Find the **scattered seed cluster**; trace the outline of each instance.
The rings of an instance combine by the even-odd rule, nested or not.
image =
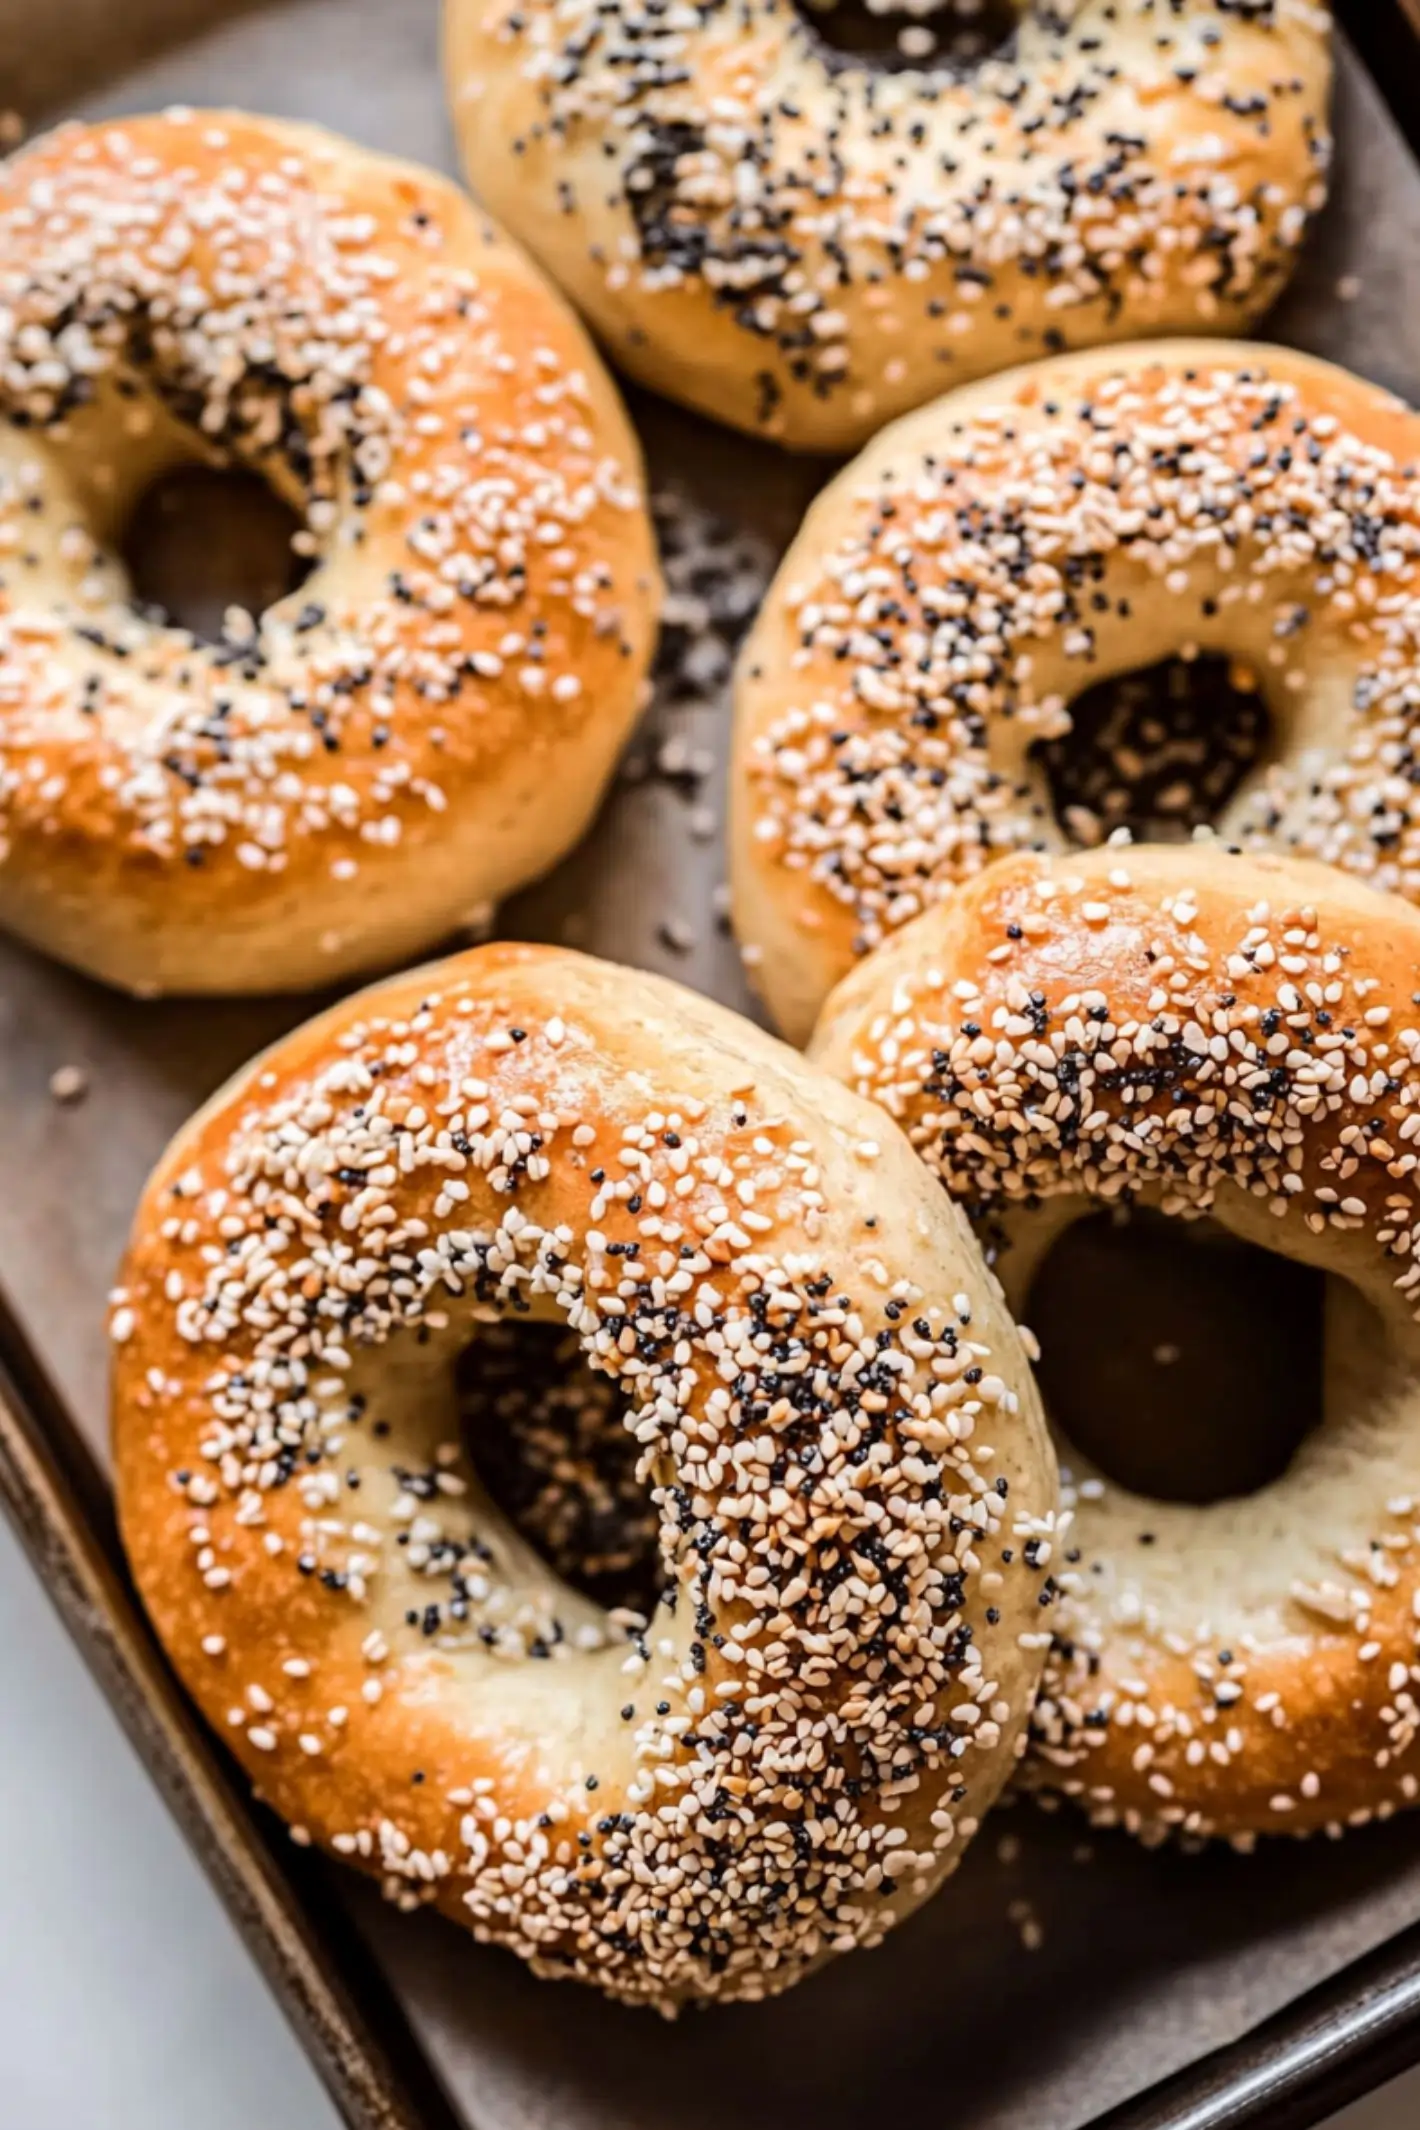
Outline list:
[[[1266,708],[1252,672],[1222,657],[1173,658],[1156,667],[1098,684],[1070,703],[1070,731],[1040,746],[1039,759],[1054,816],[1072,843],[1092,848],[1122,831],[1140,840],[1178,840],[1217,821],[1245,777],[1259,766],[1270,733]]]
[[[460,1384],[462,1433],[482,1479],[520,1533],[532,1543],[557,1576],[611,1606],[649,1617],[660,1594],[659,1517],[638,1471],[640,1452],[614,1381],[585,1367],[577,1334],[548,1325],[521,1325],[504,1318],[483,1328],[465,1358]]]
[[[548,952],[490,949],[448,968],[424,998],[405,984],[398,1012],[360,1001],[291,1064],[261,1070],[152,1187],[115,1313],[119,1487],[139,1581],[201,1698],[302,1831],[379,1870],[397,1899],[435,1900],[552,1974],[576,1975],[630,2000],[764,1996],[830,1952],[873,1941],[949,1869],[1012,1760],[1043,1651],[1053,1503],[1003,1358],[974,1328],[968,1294],[944,1305],[893,1273],[891,1235],[834,1193],[835,1164],[860,1176],[881,1154],[795,1112],[794,1082],[700,1025],[666,1064],[648,1032],[631,1075],[608,1062],[608,1033],[667,1014],[666,995],[604,969],[578,999],[575,960]],[[654,1617],[596,1613],[548,1574],[519,1569],[458,1439],[454,1367],[477,1326],[528,1314],[558,1321],[624,1412],[657,1517],[663,1599]],[[564,1665],[555,1735],[541,1734],[509,1680]],[[175,1492],[192,1559],[185,1576],[153,1528]],[[365,1685],[322,1711],[322,1685],[352,1648]],[[434,1747],[413,1778],[390,1775],[418,1724]],[[556,1546],[565,1527],[556,1495],[538,1510]],[[289,1662],[281,1663],[274,1621],[296,1619]]]
[[[668,707],[719,695],[729,680],[736,649],[762,602],[772,569],[772,555],[765,541],[703,509],[683,489],[667,486],[653,496],[652,504],[666,586],[655,668],[657,691]]]
[[[712,410],[772,431],[794,425],[796,402],[844,401],[839,441],[946,387],[1039,354],[1137,332],[1237,323],[1258,315],[1285,276],[1325,190],[1329,13],[1311,1],[1113,0],[1025,8],[1013,46],[966,78],[947,65],[896,73],[833,51],[787,0],[512,1],[480,18],[457,94],[467,117],[465,152],[476,185],[544,248],[590,250],[559,270],[622,342],[666,354],[656,373]],[[697,291],[744,334],[745,359],[736,377],[706,383],[685,291]],[[490,123],[482,100],[497,69],[519,70],[514,136]]]
[[[623,663],[644,658],[650,583],[636,580],[640,496],[632,446],[621,457],[563,312],[449,186],[323,137],[254,120],[175,113],[96,128],[66,127],[0,170],[0,828],[11,846],[65,833],[167,865],[280,875],[313,843],[319,871],[347,885],[384,850],[437,837],[506,753],[579,728],[604,695],[636,695]],[[295,505],[303,522],[295,545],[318,565],[305,587],[258,619],[234,612],[216,648],[133,610],[105,545],[141,484],[176,453],[255,468]]]
[[[919,1151],[994,1242],[1009,1289],[1011,1251],[1052,1208],[1147,1203],[1175,1216],[1262,1220],[1287,1248],[1388,1293],[1389,1335],[1404,1339],[1420,1308],[1420,940],[1406,940],[1405,913],[1378,899],[1328,900],[1322,871],[1185,849],[1124,849],[1004,863],[926,918],[850,981],[827,1022],[822,1059],[900,1118]],[[1301,1492],[1284,1479],[1253,1517],[1218,1531],[1213,1510],[1165,1510],[1173,1546],[1099,1508],[1107,1490],[1091,1476],[1066,1496],[1074,1517],[1062,1563],[1059,1636],[1036,1717],[1036,1779],[1082,1799],[1097,1819],[1147,1832],[1252,1834],[1361,1824],[1418,1794],[1413,1747],[1420,1719],[1420,1523],[1405,1475],[1420,1476],[1412,1400],[1377,1414],[1327,1414],[1336,1445]],[[1219,1577],[1179,1556],[1217,1546],[1225,1550]],[[1298,1575],[1299,1551],[1326,1571]]]
[[[728,697],[735,654],[762,601],[773,569],[773,555],[766,542],[705,509],[683,488],[667,485],[652,496],[652,507],[665,588],[653,672],[653,711],[621,766],[621,780],[634,783],[653,778],[676,789],[686,801],[686,828],[697,843],[714,841],[720,833],[719,801],[724,761],[712,742],[729,712]]]
[[[806,0],[806,18],[817,27],[824,41],[844,57],[851,55],[867,66],[920,66],[925,62],[964,71],[1013,41],[1019,14],[1011,0]]]
[[[1420,543],[1414,427],[1391,401],[1333,373],[1283,356],[1238,366],[1236,352],[1218,367],[1167,354],[1114,367],[1109,356],[1038,368],[995,404],[979,389],[959,416],[949,402],[882,443],[844,480],[830,516],[789,559],[740,674],[749,714],[740,762],[759,845],[783,871],[785,897],[851,913],[854,951],[864,952],[1004,849],[1060,844],[1040,752],[1070,734],[1069,698],[1165,649],[1227,653],[1266,697],[1280,738],[1280,760],[1241,791],[1219,823],[1237,841],[1292,845],[1413,898],[1420,894],[1420,802],[1415,737],[1420,705]],[[1090,842],[1111,828],[1109,792],[1149,774],[1127,750],[1075,827]]]

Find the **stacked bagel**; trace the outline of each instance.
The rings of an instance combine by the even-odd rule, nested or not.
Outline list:
[[[786,4],[685,8],[449,0],[446,63],[469,176],[511,238],[447,182],[301,126],[200,111],[59,130],[0,170],[0,923],[80,970],[143,995],[313,989],[403,964],[562,859],[589,823],[646,694],[660,583],[637,441],[601,359],[545,270],[631,374],[773,444],[863,450],[813,504],[742,649],[730,760],[733,917],[751,976],[789,1045],[677,985],[550,946],[486,945],[344,997],[249,1066],[180,1133],[144,1192],[114,1307],[114,1425],[122,1526],[147,1609],[195,1698],[292,1829],[554,1974],[655,2006],[769,1995],[884,1931],[940,1887],[1013,1774],[1148,1838],[1340,1830],[1410,1803],[1420,1776],[1420,1329],[1420,418],[1313,358],[1234,339],[1279,288],[1321,197],[1329,152],[1327,11],[1307,1],[1025,10],[1014,47],[969,78],[835,57]],[[1144,1504],[1050,1431],[1020,1320],[1055,1243],[1100,1208],[1210,1224],[1330,1276],[1321,1423],[1261,1498]],[[1141,844],[1059,821],[1043,760],[1086,688],[1178,654],[1246,667],[1275,737],[1202,842]],[[310,577],[215,646],[135,606],[115,552],[137,497],[190,463],[254,470],[296,514]],[[518,1326],[548,1326],[561,1375],[537,1388]],[[511,1440],[533,1468],[511,1497],[490,1481]]]

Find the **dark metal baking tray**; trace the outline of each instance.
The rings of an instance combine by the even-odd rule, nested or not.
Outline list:
[[[775,2006],[690,2017],[671,2029],[582,1993],[534,1985],[506,1955],[478,1949],[435,1919],[397,1917],[333,1867],[292,1847],[191,1712],[140,1616],[123,1568],[105,1474],[102,1302],[144,1171],[168,1134],[233,1065],[305,1010],[299,1003],[135,1005],[0,944],[0,1494],[52,1596],[302,2036],[347,2121],[358,2130],[606,2130],[718,2130],[808,2119],[845,2130],[903,2113],[960,2130],[1301,2130],[1420,2057],[1420,1814],[1332,1846],[1269,1845],[1258,1859],[1146,1851],[1023,1806],[994,1820],[951,1889],[875,1954],[844,1962]],[[0,0],[0,110],[113,112],[171,99],[233,101],[327,120],[378,147],[448,161],[435,68],[434,0],[232,0]],[[1420,0],[1356,0],[1339,96],[1340,182],[1297,285],[1265,330],[1330,354],[1420,399]],[[644,774],[665,736],[716,759],[702,801],[717,795],[725,717],[714,674],[681,696],[666,676],[644,737],[590,841],[549,881],[509,906],[503,924],[523,936],[574,937],[604,953],[676,973],[738,1005],[746,1003],[732,946],[709,917],[719,848],[690,834],[683,775]],[[728,538],[684,564],[682,595],[700,597],[705,573],[743,607],[823,475],[641,397],[634,402],[657,481],[686,495],[702,551],[707,511],[727,520]],[[57,1106],[47,1082],[66,1063],[89,1074],[86,1102]],[[690,927],[658,938],[655,921],[671,907]],[[1022,1948],[1021,1920],[1045,1925],[1040,1950]]]

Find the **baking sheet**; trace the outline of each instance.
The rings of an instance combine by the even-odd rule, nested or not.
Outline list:
[[[468,2124],[499,2130],[554,2123],[568,2130],[751,2130],[813,2117],[831,2130],[914,2116],[958,2130],[1070,2130],[1248,2028],[1420,1915],[1420,1816],[1336,1845],[1272,1845],[1257,1859],[1153,1853],[1021,1805],[996,1817],[947,1892],[878,1952],[842,1962],[777,2005],[691,2017],[670,2028],[577,1991],[534,1984],[509,1957],[477,1948],[436,1919],[397,1917],[341,1875],[351,1918],[372,1943]],[[294,1005],[126,1003],[0,942],[0,1280],[95,1447],[104,1446],[103,1298],[143,1176],[171,1130],[241,1059],[304,1013]],[[0,0],[0,107],[109,114],[171,101],[228,102],[337,125],[374,146],[448,166],[433,0],[302,0],[258,10],[172,0]],[[593,837],[553,878],[506,908],[500,929],[526,937],[567,938],[747,1004],[734,951],[712,915],[722,856],[703,809],[717,809],[726,726],[711,635],[696,693],[665,686]],[[1420,397],[1420,176],[1371,84],[1346,62],[1339,101],[1340,174],[1335,198],[1301,275],[1268,329]],[[656,488],[690,501],[671,516],[694,544],[671,577],[688,619],[706,593],[743,609],[827,469],[778,456],[638,397]],[[56,1104],[49,1080],[63,1065],[82,1068],[89,1093],[77,1106]],[[706,538],[705,513],[720,514],[749,537]],[[135,62],[177,35],[163,58]]]

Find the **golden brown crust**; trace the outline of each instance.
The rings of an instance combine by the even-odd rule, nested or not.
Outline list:
[[[807,450],[852,450],[888,420],[943,390],[1042,353],[1169,332],[1244,331],[1271,303],[1323,198],[1329,157],[1330,14],[1311,0],[1242,9],[1221,0],[1174,0],[1164,21],[1154,0],[1084,0],[1066,10],[1022,9],[1013,52],[964,79],[945,67],[894,73],[839,60],[788,0],[715,0],[677,18],[637,0],[611,7],[544,0],[446,0],[446,70],[464,161],[475,188],[568,290],[620,363],[644,381],[736,426]]]
[[[1252,1498],[1200,1508],[1143,1502],[1107,1484],[1075,1456],[1057,1641],[1037,1714],[1030,1780],[1079,1798],[1100,1821],[1235,1837],[1336,1828],[1388,1813],[1416,1796],[1420,1671],[1420,1413],[1414,1393],[1420,1221],[1415,1140],[1420,1128],[1420,914],[1322,866],[1197,848],[1120,847],[1071,857],[1004,859],[905,930],[834,992],[813,1045],[816,1059],[886,1105],[954,1195],[997,1229],[1005,1290],[1019,1314],[1043,1251],[1068,1222],[1099,1205],[1148,1204],[1187,1218],[1207,1213],[1240,1236],[1335,1273],[1363,1315],[1339,1344],[1323,1423],[1279,1481]]]
[[[637,442],[588,337],[520,252],[446,181],[315,130],[232,113],[182,113],[57,131],[0,169],[0,395],[0,468],[0,920],[65,959],[134,990],[301,989],[412,954],[555,861],[585,827],[642,698],[659,590]],[[301,589],[213,650],[130,609],[106,549],[137,493],[172,462],[212,455],[256,468],[298,508],[317,568]]]
[[[873,1940],[944,1877],[1016,1759],[1046,1640],[1037,1611],[1053,1525],[1054,1474],[1026,1364],[997,1292],[957,1217],[886,1120],[745,1023],[671,985],[552,949],[492,947],[399,979],[336,1008],[259,1059],[180,1136],[144,1195],[116,1310],[115,1445],[122,1528],[144,1600],[183,1677],[270,1801],[308,1835],[535,1962],[643,2002],[771,1994],[833,1951]],[[548,1574],[484,1497],[458,1437],[453,1366],[481,1321],[512,1308],[565,1318],[626,1400],[660,1509],[665,1599],[650,1626],[620,1626]]]
[[[889,428],[819,497],[782,566],[739,661],[732,774],[732,871],[736,927],[777,1024],[797,1041],[851,962],[1004,850],[1063,847],[1038,746],[1069,731],[1069,702],[1092,684],[1182,651],[1221,651],[1255,676],[1273,719],[1276,757],[1245,784],[1218,824],[1227,841],[1293,845],[1413,898],[1420,894],[1420,819],[1412,794],[1391,783],[1378,804],[1375,762],[1394,750],[1404,757],[1416,715],[1410,678],[1420,660],[1420,512],[1416,498],[1420,422],[1390,394],[1315,358],[1272,347],[1192,341],[1103,350],[1038,364],[950,395]]]

